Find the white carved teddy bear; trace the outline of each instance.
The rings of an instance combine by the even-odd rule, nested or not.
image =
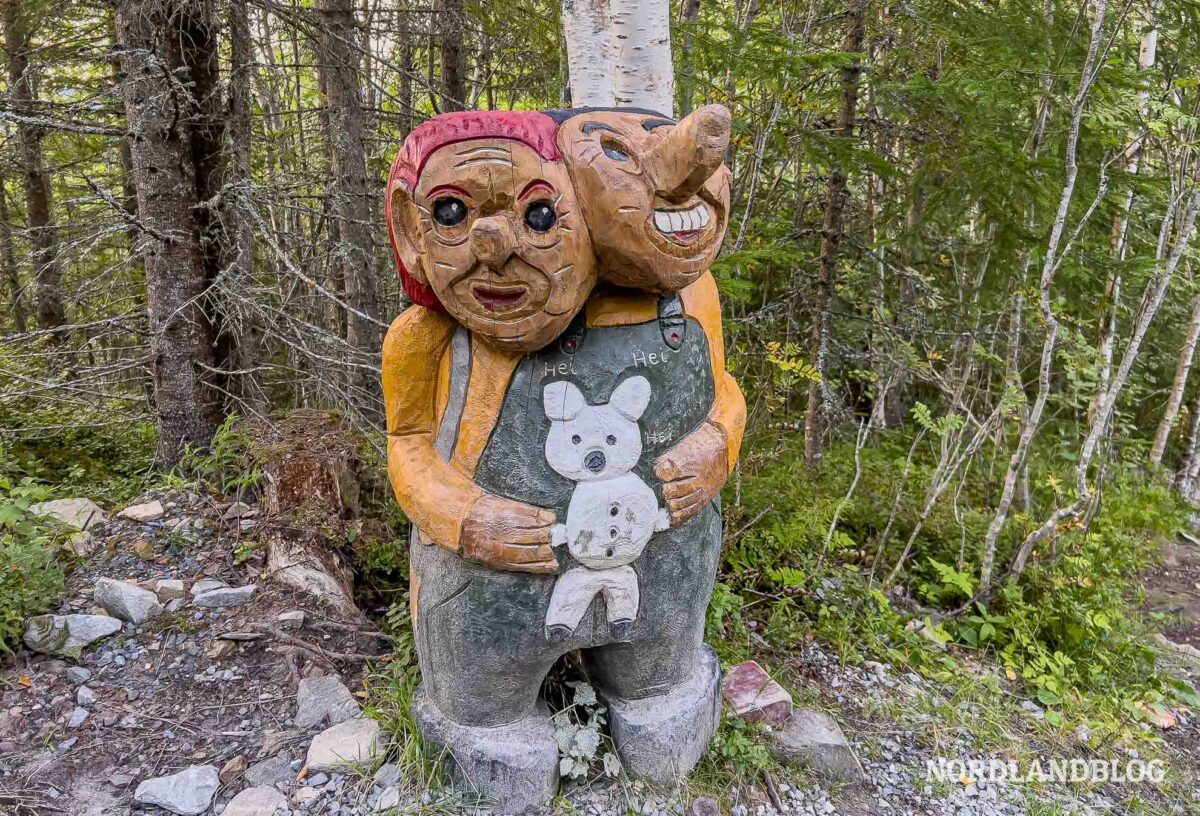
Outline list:
[[[620,383],[606,404],[588,405],[580,389],[566,380],[548,384],[543,391],[544,410],[552,425],[545,444],[546,461],[554,471],[576,483],[564,523],[555,525],[553,545],[565,544],[582,566],[570,569],[557,579],[546,616],[546,637],[553,641],[562,641],[573,632],[596,595],[602,593],[612,634],[620,640],[628,635],[639,606],[638,579],[630,563],[637,559],[655,531],[668,529],[670,515],[660,506],[652,489],[632,471],[642,454],[642,438],[638,422],[650,401],[651,387],[646,377],[634,376]]]

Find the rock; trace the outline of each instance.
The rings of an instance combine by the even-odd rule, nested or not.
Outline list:
[[[154,583],[154,590],[160,602],[166,603],[172,600],[186,598],[186,589],[183,581],[176,579],[160,579]]]
[[[133,544],[133,552],[142,560],[151,560],[154,556],[154,542],[147,539],[140,539]]]
[[[96,550],[98,542],[92,534],[87,532],[78,532],[71,535],[66,541],[64,546],[68,551],[81,558],[86,558],[92,555]]]
[[[134,777],[131,774],[117,773],[110,776],[109,779],[110,784],[116,787],[125,787],[132,783]]]
[[[237,794],[226,806],[222,812],[222,816],[272,816],[281,810],[286,814],[288,809],[288,803],[286,797],[273,788],[265,786],[254,786],[246,789]]]
[[[213,660],[220,660],[227,659],[236,654],[238,650],[236,643],[226,640],[214,640],[208,647],[205,652],[206,657]]]
[[[90,714],[87,709],[81,706],[77,706],[72,713],[67,723],[67,728],[77,728],[84,724]]]
[[[223,519],[229,521],[245,518],[257,515],[257,510],[250,505],[240,501],[236,501],[228,506],[222,514]]]
[[[309,747],[306,764],[310,771],[336,770],[346,763],[366,763],[378,752],[380,729],[378,723],[368,717],[346,721],[330,727],[316,736]]]
[[[97,696],[94,691],[86,686],[80,686],[77,691],[76,698],[78,705],[88,707],[94,705],[97,700]]]
[[[23,640],[27,648],[35,652],[73,657],[78,657],[84,647],[100,639],[116,633],[121,630],[121,621],[115,618],[101,615],[89,615],[73,614],[64,616],[44,615],[30,618],[27,622]]]
[[[802,708],[791,716],[783,730],[774,734],[771,750],[782,763],[802,765],[833,781],[848,782],[861,782],[866,778],[861,764],[836,722],[826,713]]]
[[[398,785],[401,779],[401,774],[399,766],[393,763],[385,763],[378,768],[372,779],[376,785],[384,787],[394,786]]]
[[[91,679],[92,673],[89,669],[79,666],[73,666],[67,669],[66,674],[67,680],[72,683],[84,683]]]
[[[398,808],[400,804],[400,792],[398,788],[393,786],[388,786],[381,794],[375,809],[378,812]]]
[[[225,640],[239,642],[250,642],[264,639],[268,636],[260,632],[231,631],[218,634],[216,637],[221,640]]]
[[[321,796],[324,791],[319,789],[308,787],[302,787],[295,792],[291,798],[291,803],[303,808],[305,804]]]
[[[222,785],[227,785],[247,770],[248,764],[245,755],[237,755],[228,760],[219,772],[219,778]]]
[[[218,770],[212,765],[193,765],[175,774],[146,780],[138,785],[134,798],[139,803],[156,805],[181,816],[195,816],[207,810],[220,784]]]
[[[284,755],[275,756],[252,765],[245,771],[244,778],[247,783],[254,786],[274,786],[290,784],[294,779],[294,774],[291,769],[289,761]]]
[[[792,712],[792,700],[789,693],[776,683],[756,661],[747,661],[730,669],[722,679],[722,694],[736,716],[749,722],[769,722],[779,724],[786,723]]]
[[[302,610],[297,610],[281,613],[277,617],[277,622],[281,629],[302,629],[305,621],[305,612]]]
[[[94,601],[113,616],[139,625],[161,613],[162,607],[154,593],[125,582],[102,577],[97,579],[94,594]]]
[[[117,514],[117,518],[139,522],[148,522],[158,520],[166,514],[161,501],[155,500],[150,502],[134,505],[125,508]]]
[[[329,780],[329,776],[324,773],[318,773],[306,779],[306,784],[310,786],[316,787],[325,785]]]
[[[719,804],[713,799],[706,797],[699,797],[692,802],[691,811],[692,816],[721,816]]]
[[[226,587],[214,589],[194,596],[192,601],[194,605],[209,608],[225,608],[241,606],[253,600],[256,590],[256,585],[251,584],[246,586],[236,587]]]
[[[209,578],[205,578],[195,582],[190,589],[193,596],[202,594],[217,589],[229,587],[227,583],[219,579]]]
[[[302,729],[308,729],[316,726],[335,725],[354,718],[360,714],[360,706],[345,685],[335,676],[305,678],[300,681],[297,696],[297,712],[295,716],[295,724]]]
[[[107,516],[101,507],[89,499],[83,498],[71,498],[38,503],[30,506],[29,511],[36,515],[51,517],[65,525],[80,530],[86,530],[96,524],[106,521]]]

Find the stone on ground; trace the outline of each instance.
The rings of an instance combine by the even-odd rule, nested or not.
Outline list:
[[[325,725],[335,725],[357,717],[360,712],[360,707],[347,687],[335,676],[306,677],[300,681],[297,696],[297,712],[295,716],[295,723],[298,727],[306,729]]]
[[[795,712],[782,731],[773,735],[772,751],[782,763],[806,766],[830,780],[846,782],[860,782],[866,779],[861,764],[837,723],[827,713],[803,709]]]
[[[691,811],[692,816],[721,816],[719,804],[713,799],[706,797],[698,797],[692,802]]]
[[[63,524],[81,530],[86,530],[95,524],[101,523],[107,520],[105,513],[98,505],[89,499],[83,498],[70,498],[38,503],[30,506],[30,512],[36,515],[47,516],[54,518]]]
[[[94,705],[97,700],[97,696],[95,692],[86,686],[81,686],[77,689],[76,698],[78,705],[88,707]]]
[[[118,518],[139,522],[148,522],[157,520],[165,516],[165,509],[160,501],[155,500],[150,502],[134,505],[125,508],[117,514]]]
[[[35,652],[78,657],[83,648],[96,641],[120,631],[122,622],[115,618],[102,615],[73,614],[64,616],[52,615],[36,616],[28,620],[23,639],[26,647]]]
[[[296,610],[282,613],[277,616],[277,621],[280,627],[284,629],[302,629],[305,621],[305,612],[302,610]]]
[[[222,812],[222,816],[273,816],[278,811],[287,812],[288,806],[286,797],[272,787],[262,786],[254,786],[246,789],[237,794],[226,806]]]
[[[84,683],[91,679],[92,673],[89,669],[79,666],[72,666],[67,669],[66,676],[68,681],[75,684]]]
[[[232,781],[245,772],[248,764],[245,756],[239,754],[228,760],[221,768],[219,774],[219,779],[223,785],[227,785]]]
[[[236,520],[257,515],[257,510],[250,505],[239,501],[234,501],[222,514],[223,520]]]
[[[220,784],[217,767],[209,765],[193,765],[175,774],[146,780],[138,785],[134,798],[138,803],[156,805],[180,816],[196,816],[208,810]]]
[[[195,596],[203,594],[213,590],[228,587],[227,583],[219,579],[211,578],[206,578],[195,581],[191,588],[191,594]]]
[[[67,728],[78,728],[87,720],[89,713],[87,709],[78,705],[73,711],[67,723]]]
[[[178,579],[160,579],[155,584],[155,592],[160,602],[165,603],[177,599],[186,597],[186,590],[183,581]]]
[[[401,774],[399,766],[394,763],[384,763],[377,770],[373,776],[373,780],[376,785],[387,787],[398,785],[401,779]]]
[[[193,605],[210,608],[225,608],[241,606],[253,600],[257,585],[250,584],[245,586],[237,587],[226,587],[214,589],[193,596]]]
[[[97,579],[93,596],[96,603],[114,617],[139,625],[162,612],[162,607],[155,593],[122,581],[102,577]]]
[[[388,786],[381,794],[375,808],[376,812],[394,809],[399,807],[401,799],[399,788],[392,786]]]
[[[286,785],[293,781],[295,775],[292,771],[288,759],[282,755],[278,755],[253,764],[245,771],[244,778],[247,783],[253,786],[269,786]]]
[[[306,764],[310,772],[336,770],[346,763],[355,764],[368,762],[378,751],[380,729],[377,722],[368,718],[360,718],[346,721],[330,727],[316,736],[309,747]]]
[[[749,722],[766,722],[781,724],[787,722],[792,712],[792,700],[790,694],[771,678],[756,661],[747,661],[734,667],[727,672],[722,682],[722,694],[736,716]]]

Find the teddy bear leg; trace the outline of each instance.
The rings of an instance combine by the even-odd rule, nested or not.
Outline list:
[[[613,638],[619,641],[623,641],[629,638],[638,610],[640,598],[637,575],[633,568],[628,565],[604,571],[605,581],[601,591],[605,600],[607,619],[610,626],[610,632]]]
[[[573,633],[595,596],[603,587],[603,573],[582,567],[577,567],[566,572],[558,578],[552,592],[545,620],[545,634],[547,639],[553,642],[561,642]]]

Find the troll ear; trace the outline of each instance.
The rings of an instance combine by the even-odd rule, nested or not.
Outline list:
[[[613,391],[609,404],[621,414],[631,421],[638,421],[646,409],[651,398],[651,387],[647,379],[641,376],[635,376],[624,381]]]
[[[392,187],[389,203],[389,226],[394,247],[399,258],[409,275],[421,284],[429,284],[421,260],[421,249],[423,242],[424,232],[419,210],[403,183],[397,182]]]
[[[575,418],[583,409],[586,403],[583,394],[574,384],[567,381],[558,381],[549,384],[544,388],[543,397],[544,409],[547,417],[553,421],[569,421]]]

